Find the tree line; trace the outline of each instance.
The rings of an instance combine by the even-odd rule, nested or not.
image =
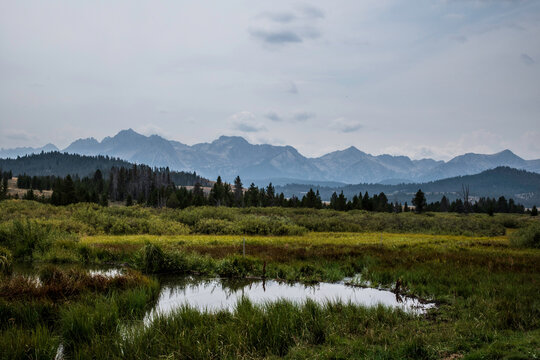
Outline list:
[[[350,200],[341,192],[332,194],[329,202],[322,201],[319,191],[311,188],[300,198],[294,195],[288,198],[282,193],[277,193],[272,183],[265,187],[258,188],[253,182],[246,190],[238,175],[233,184],[225,183],[219,176],[210,189],[205,192],[202,184],[198,182],[191,188],[175,185],[174,177],[168,168],[153,168],[143,165],[134,165],[130,168],[120,167],[111,167],[107,180],[98,168],[92,177],[67,176],[63,178],[52,176],[18,176],[17,187],[29,189],[24,199],[48,201],[55,205],[64,205],[80,202],[93,202],[106,206],[111,201],[124,203],[128,206],[136,204],[155,207],[184,208],[193,206],[262,207],[313,208],[320,209],[326,208],[340,211],[359,210],[378,212],[446,212],[469,213],[525,213],[524,206],[502,196],[497,199],[483,197],[474,202],[469,200],[468,195],[463,198],[450,201],[445,195],[438,201],[427,204],[424,192],[420,188],[411,200],[412,207],[408,203],[390,202],[384,192],[370,196],[367,191],[353,196]],[[51,199],[36,198],[32,190],[53,189]],[[11,172],[1,172],[3,185],[0,194],[1,198],[6,198],[7,180],[11,176]],[[532,215],[537,214],[537,209],[533,206]]]

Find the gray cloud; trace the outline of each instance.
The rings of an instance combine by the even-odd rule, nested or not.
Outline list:
[[[237,113],[236,113],[229,117],[229,121],[231,124],[232,129],[247,133],[253,133],[266,130],[266,128],[257,122],[254,114],[248,111],[242,111]]]
[[[295,14],[291,12],[266,12],[262,14],[261,13],[261,17],[267,18],[275,22],[282,23],[289,23],[293,21],[297,18]]]
[[[28,133],[29,132],[23,131],[13,130],[9,131],[9,130],[5,132],[4,137],[7,139],[17,141],[24,141],[26,142],[35,140],[37,137]]]
[[[281,116],[280,116],[275,112],[270,112],[266,114],[265,117],[270,120],[275,122],[279,122],[283,120]]]
[[[468,39],[467,37],[463,35],[458,35],[460,36],[456,36],[453,38],[457,41],[461,43],[465,43],[469,40]]]
[[[233,128],[236,130],[243,132],[253,133],[265,130],[265,128],[250,124],[241,122],[237,122],[239,123],[234,124]]]
[[[520,57],[523,63],[527,65],[533,65],[535,62],[535,60],[527,54],[523,53]]]
[[[324,18],[325,16],[324,12],[320,9],[316,7],[308,5],[307,5],[305,6],[304,6],[300,9],[305,16],[311,18]]]
[[[266,43],[273,44],[299,43],[303,41],[299,35],[294,32],[286,30],[284,31],[275,31],[255,30],[251,30],[250,33],[252,36],[261,40]]]
[[[307,120],[315,117],[315,114],[307,112],[299,112],[294,114],[293,119],[296,121],[305,121]]]
[[[350,133],[355,132],[361,129],[362,125],[359,121],[351,120],[344,118],[338,118],[334,120],[333,120],[330,125],[334,130],[344,133]]]
[[[293,82],[291,82],[289,86],[289,90],[288,88],[287,92],[293,94],[298,94],[298,92],[299,92],[297,87],[295,83]]]

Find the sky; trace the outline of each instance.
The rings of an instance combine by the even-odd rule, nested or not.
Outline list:
[[[238,0],[216,1],[12,1],[0,0],[0,149],[53,143],[62,149],[78,138],[111,136],[128,127],[147,135],[156,134],[188,144],[211,141],[222,135],[239,135],[251,142],[294,146],[305,156],[313,157],[352,146],[372,154],[407,155],[415,159],[427,157],[445,160],[465,152],[494,153],[508,148],[526,159],[540,158],[540,1],[437,0],[427,1],[270,1]]]

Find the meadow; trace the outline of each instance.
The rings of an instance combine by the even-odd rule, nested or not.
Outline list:
[[[53,359],[61,346],[65,358],[134,359],[280,358],[299,359],[532,359],[540,357],[540,227],[538,219],[524,215],[395,214],[305,209],[259,208],[240,209],[204,207],[179,210],[136,207],[102,207],[85,203],[58,207],[30,201],[0,201],[0,329],[0,359]],[[145,314],[155,303],[162,274],[192,275],[214,278],[278,279],[282,281],[307,283],[334,282],[349,278],[360,279],[357,285],[388,289],[438,304],[425,314],[417,315],[382,306],[364,307],[351,304],[279,301],[275,303],[255,304],[245,298],[232,311],[208,312],[187,306],[167,315],[159,316],[146,326],[140,325]],[[119,277],[89,276],[86,268],[112,265],[126,270]],[[31,277],[17,268],[30,268]]]

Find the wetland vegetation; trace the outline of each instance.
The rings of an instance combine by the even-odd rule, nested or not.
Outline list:
[[[11,200],[0,202],[0,357],[7,359],[96,358],[164,359],[250,358],[331,359],[348,358],[409,359],[528,359],[540,357],[540,280],[539,223],[536,217],[514,214],[502,214],[378,213],[308,209],[196,207],[182,210],[139,207],[106,207],[84,203],[57,207],[32,201]],[[186,304],[169,312],[156,314],[147,322],[148,314],[158,305],[172,275],[176,280],[195,277],[217,282],[234,293],[262,283],[324,286],[344,281],[436,304],[419,315],[391,305],[366,306],[351,302],[322,301],[315,299],[261,302],[245,297],[230,308],[210,311]],[[114,266],[120,272],[93,272],[88,269]],[[239,286],[222,279],[237,279]]]

